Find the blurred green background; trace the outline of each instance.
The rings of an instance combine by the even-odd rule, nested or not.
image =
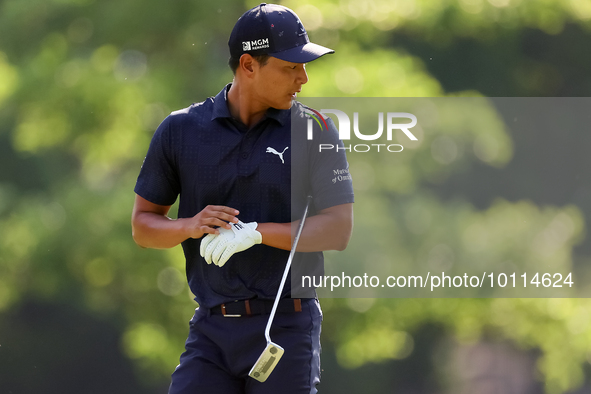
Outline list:
[[[171,111],[216,94],[232,78],[227,63],[227,38],[236,19],[257,2],[222,1],[2,0],[0,8],[0,393],[164,393],[183,346],[195,304],[185,282],[181,248],[164,251],[142,250],[133,243],[129,225],[134,183],[155,127]],[[591,1],[587,0],[319,0],[282,2],[299,14],[313,41],[334,48],[338,52],[308,65],[310,81],[303,91],[307,96],[412,97],[471,96],[589,96],[591,92]],[[353,299],[321,299],[325,313],[322,393],[591,393],[591,302],[586,299]],[[395,235],[406,240],[396,252],[401,260],[429,258],[442,262],[467,253],[517,260],[531,258],[537,247],[547,247],[545,257],[568,267],[586,267],[591,260],[591,244],[585,236],[591,205],[589,128],[565,132],[541,128],[515,134],[506,123],[492,141],[484,134],[461,132],[425,137],[415,157],[375,178],[392,180],[370,184],[376,198],[356,202],[356,218],[369,220],[380,208],[393,210],[397,220]],[[351,166],[357,188],[367,188],[367,165]],[[445,233],[450,242],[425,245],[413,240]],[[533,240],[529,247],[511,248],[523,233]],[[526,226],[513,229],[511,218],[525,218]],[[449,155],[451,145],[463,155]],[[359,255],[362,251],[354,249],[342,254]],[[471,242],[455,242],[468,234]],[[517,236],[505,236],[509,227]]]

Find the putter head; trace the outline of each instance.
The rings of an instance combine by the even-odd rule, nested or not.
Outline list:
[[[268,342],[266,347],[249,373],[249,376],[260,382],[265,382],[273,370],[284,353],[284,349],[280,346],[272,342]]]

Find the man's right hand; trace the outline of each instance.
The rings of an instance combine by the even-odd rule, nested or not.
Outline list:
[[[185,220],[190,238],[200,239],[204,234],[219,234],[219,230],[215,227],[221,227],[227,229],[231,229],[230,223],[238,223],[239,219],[235,216],[240,212],[227,206],[209,205],[192,218]]]
[[[132,215],[132,233],[135,242],[142,247],[162,249],[174,247],[189,238],[200,238],[205,234],[220,234],[216,227],[230,228],[229,222],[236,223],[239,212],[233,208],[225,206],[210,205],[194,216],[190,218],[172,219],[167,216],[171,206],[166,206],[155,204],[136,194]]]

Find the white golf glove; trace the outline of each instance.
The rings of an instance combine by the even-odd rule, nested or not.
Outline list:
[[[200,252],[201,256],[205,258],[206,262],[209,264],[213,263],[221,268],[234,253],[240,252],[262,242],[262,236],[260,232],[256,231],[258,225],[257,222],[244,223],[240,221],[237,223],[231,223],[231,229],[219,228],[219,234],[209,234],[201,241]]]

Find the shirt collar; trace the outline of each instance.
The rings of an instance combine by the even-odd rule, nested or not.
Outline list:
[[[214,98],[213,108],[211,120],[218,118],[232,118],[227,103],[227,93],[231,85],[231,83],[225,86]],[[289,121],[290,111],[292,110],[281,110],[273,108],[269,108],[265,114],[265,118],[270,118],[276,120],[282,127]]]

